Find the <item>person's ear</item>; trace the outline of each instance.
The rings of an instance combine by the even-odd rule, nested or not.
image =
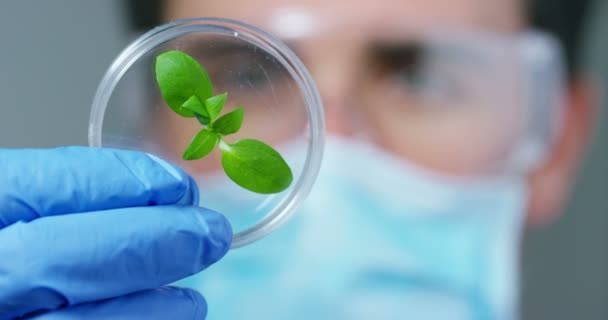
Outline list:
[[[545,163],[530,175],[529,182],[530,199],[528,205],[528,224],[535,225],[548,223],[558,214],[569,198],[570,188],[574,185],[579,167],[585,155],[586,148],[591,137],[595,126],[597,95],[591,82],[587,79],[579,79],[572,81],[568,92],[562,125],[555,145]]]

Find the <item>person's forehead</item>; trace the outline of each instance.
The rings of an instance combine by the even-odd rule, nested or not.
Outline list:
[[[303,12],[310,15],[321,23],[336,28],[347,28],[352,30],[387,29],[408,25],[414,28],[430,29],[437,28],[450,28],[492,31],[511,31],[520,29],[524,25],[521,0],[367,0],[363,1],[347,0],[225,0],[218,1],[209,0],[175,0],[169,2],[167,19],[172,19],[196,16],[208,16],[227,17],[241,20],[268,28],[279,13],[286,12]]]

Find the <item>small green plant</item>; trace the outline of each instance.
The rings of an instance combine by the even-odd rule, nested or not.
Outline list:
[[[276,150],[263,142],[253,139],[243,139],[230,144],[224,140],[225,136],[236,133],[240,130],[244,117],[244,109],[240,107],[230,112],[220,116],[227,98],[227,93],[214,95],[212,83],[206,71],[195,59],[183,52],[174,50],[157,55],[155,67],[156,78],[162,97],[172,110],[183,117],[196,118],[203,127],[194,137],[182,156],[183,160],[196,160],[207,156],[218,144],[222,154],[222,165],[228,177],[242,187],[251,191],[264,194],[278,193],[286,189],[291,183],[293,179],[292,171],[286,162]]]

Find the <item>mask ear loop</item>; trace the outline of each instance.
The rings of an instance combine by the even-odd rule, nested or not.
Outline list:
[[[565,107],[566,79],[563,51],[557,40],[548,34],[536,31],[530,31],[522,34],[516,41],[523,66],[522,70],[525,71],[523,88],[527,104],[526,109],[527,115],[521,140],[515,148],[508,163],[508,172],[528,172],[538,167],[547,159],[557,140],[557,136],[563,124],[563,115]]]

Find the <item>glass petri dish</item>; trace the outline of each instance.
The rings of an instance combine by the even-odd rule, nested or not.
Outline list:
[[[160,26],[143,35],[126,48],[111,65],[102,79],[93,100],[89,128],[89,145],[93,147],[107,147],[143,151],[160,157],[178,165],[194,178],[200,190],[200,206],[224,213],[231,223],[234,231],[233,249],[253,242],[269,234],[289,219],[309,193],[317,176],[322,158],[324,142],[324,118],[321,100],[309,73],[293,52],[276,38],[257,28],[238,21],[219,18],[195,18],[176,21]],[[293,181],[287,189],[277,194],[258,194],[238,186],[226,176],[221,167],[221,154],[218,148],[205,158],[193,161],[182,160],[181,155],[194,136],[202,127],[195,118],[184,118],[173,112],[162,99],[155,79],[154,64],[156,56],[170,50],[180,50],[192,56],[207,70],[214,87],[214,94],[229,92],[222,115],[241,105],[245,110],[244,124],[238,133],[225,137],[228,144],[242,138],[252,138],[264,141],[278,151],[292,169]]]

